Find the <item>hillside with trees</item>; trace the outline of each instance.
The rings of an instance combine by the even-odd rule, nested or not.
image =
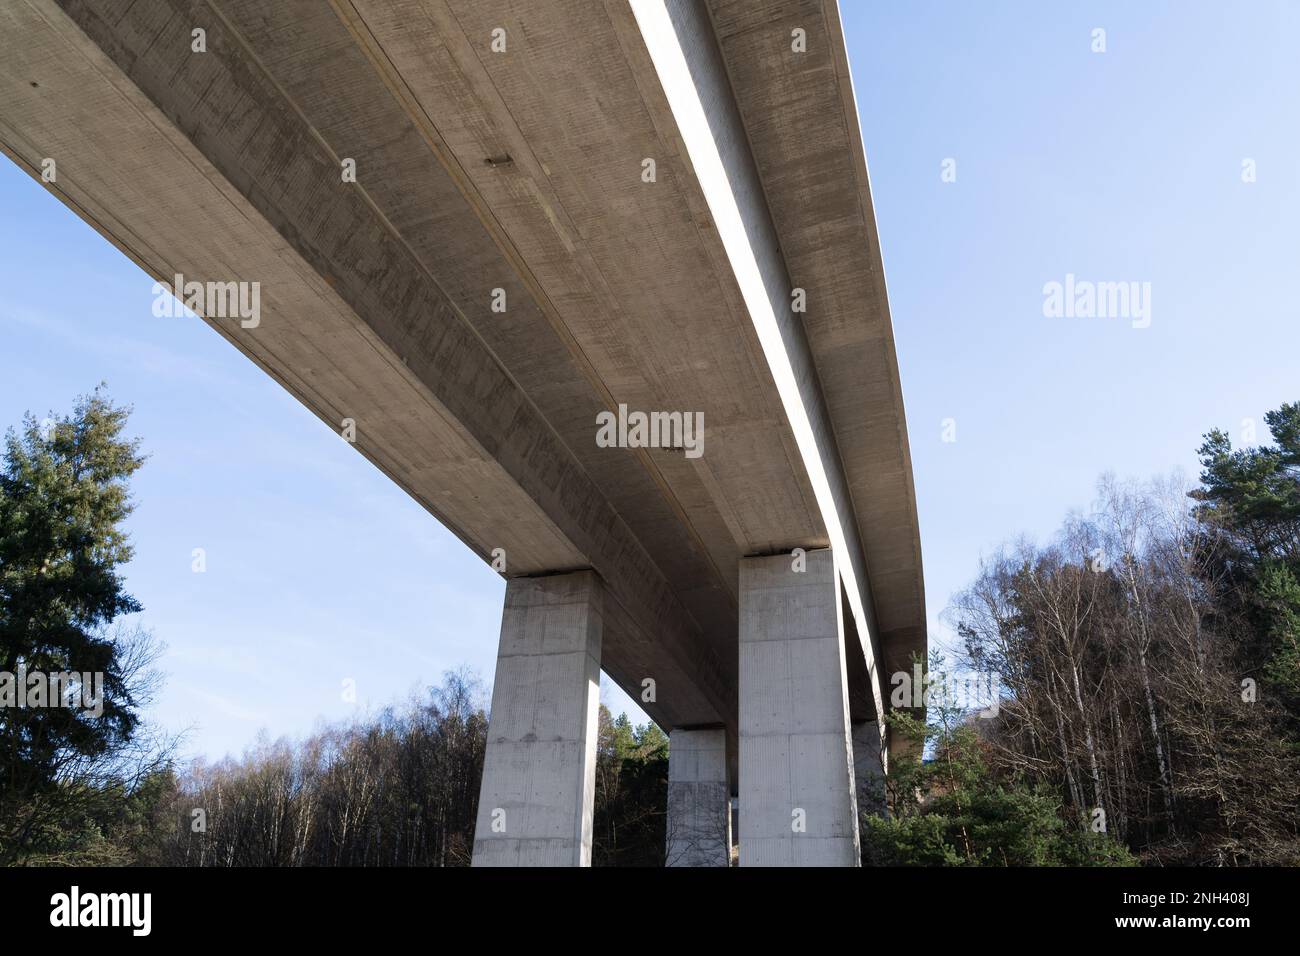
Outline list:
[[[895,762],[878,798],[889,812],[862,817],[863,862],[879,865],[1300,865],[1300,402],[1268,413],[1271,444],[1237,449],[1220,430],[1205,435],[1197,487],[1164,480],[1141,485],[1103,477],[1093,509],[1070,517],[1047,545],[1020,541],[993,554],[947,611],[961,644],[953,668],[997,679],[997,711],[985,717],[941,695],[929,697],[926,722],[895,710],[890,731],[926,759]],[[128,480],[144,462],[137,442],[123,437],[128,415],[97,390],[65,417],[39,422],[30,416],[7,436],[0,478],[0,672],[62,670],[105,674],[102,711],[0,706],[0,864],[149,864],[184,866],[468,866],[488,722],[486,689],[472,673],[450,673],[424,696],[298,741],[259,741],[239,759],[181,764],[175,744],[143,720],[159,681],[154,666],[162,645],[122,619],[140,609],[121,576],[133,552],[122,526],[132,509]],[[639,727],[600,708],[592,863],[607,866],[663,865],[669,738],[653,725]],[[938,655],[928,665],[934,688],[950,665]]]
[[[450,672],[425,698],[348,725],[325,729],[296,745],[286,741],[260,743],[240,758],[209,765],[198,761],[180,774],[168,773],[153,808],[156,841],[145,849],[140,862],[184,866],[466,866],[470,865],[488,720],[483,686],[474,676]],[[653,725],[635,729],[624,715],[614,720],[602,704],[596,774],[594,865],[662,865],[663,813],[667,782],[666,737]]]
[[[1092,513],[1070,516],[1052,543],[1041,547],[1022,540],[985,561],[975,582],[950,606],[949,615],[962,641],[962,668],[996,677],[1002,693],[997,715],[986,720],[938,706],[927,729],[899,715],[895,732],[928,742],[934,759],[891,778],[893,818],[865,822],[864,855],[872,861],[923,864],[1122,862],[1131,856],[1149,864],[1241,865],[1300,864],[1300,403],[1267,414],[1273,444],[1236,450],[1224,432],[1211,431],[1200,449],[1200,486],[1186,490],[1171,480],[1140,485],[1102,478]]]

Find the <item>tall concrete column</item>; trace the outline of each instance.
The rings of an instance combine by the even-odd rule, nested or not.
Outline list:
[[[731,830],[730,825],[730,792],[727,779],[726,732],[723,728],[697,729],[678,728],[673,730],[670,737],[665,865],[671,867],[725,867],[730,865]]]
[[[887,816],[887,809],[884,790],[884,772],[882,756],[883,745],[880,722],[876,721],[860,721],[852,725],[852,734],[855,780],[859,815],[870,815]]]
[[[591,855],[602,628],[602,585],[594,572],[586,571],[562,575],[510,580],[507,585],[472,858],[473,866],[590,866]]]
[[[747,558],[740,563],[739,708],[739,844],[741,865],[856,866],[860,861],[855,787],[839,582],[831,550],[808,551],[800,562],[790,555]]]

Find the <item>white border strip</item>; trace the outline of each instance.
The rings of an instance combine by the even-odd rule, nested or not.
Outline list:
[[[872,650],[872,636],[854,566],[812,424],[749,238],[716,142],[664,0],[631,0],[631,7],[684,142],[760,342],[805,465],[834,551],[843,558],[837,561],[866,658],[877,715],[885,713]]]

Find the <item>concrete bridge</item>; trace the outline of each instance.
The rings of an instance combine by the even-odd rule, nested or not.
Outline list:
[[[0,147],[151,276],[238,289],[257,311],[234,313],[194,299],[205,320],[508,578],[474,854],[475,864],[589,864],[599,672],[602,668],[671,734],[668,863],[726,865],[733,794],[737,797],[741,864],[856,864],[858,787],[888,766],[887,679],[926,647],[921,561],[903,403],[861,135],[837,4],[826,0],[11,0],[0,6]]]

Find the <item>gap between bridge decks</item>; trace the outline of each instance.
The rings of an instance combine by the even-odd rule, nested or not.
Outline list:
[[[884,695],[878,677],[874,640],[877,629],[862,597],[873,599],[866,581],[860,583],[853,559],[857,558],[866,577],[866,557],[853,514],[856,551],[850,551],[828,470],[822,458],[819,441],[765,283],[763,273],[725,168],[725,164],[675,21],[663,0],[631,0],[631,7],[698,178],[732,267],[799,447],[833,547],[844,558],[839,567],[860,634],[865,631],[869,638],[862,644],[877,713],[883,712]],[[729,91],[730,81],[721,52],[716,51]],[[767,198],[755,165],[753,174],[760,179],[759,194]],[[787,267],[776,241],[781,268]],[[840,472],[841,483],[847,487],[847,480]]]

